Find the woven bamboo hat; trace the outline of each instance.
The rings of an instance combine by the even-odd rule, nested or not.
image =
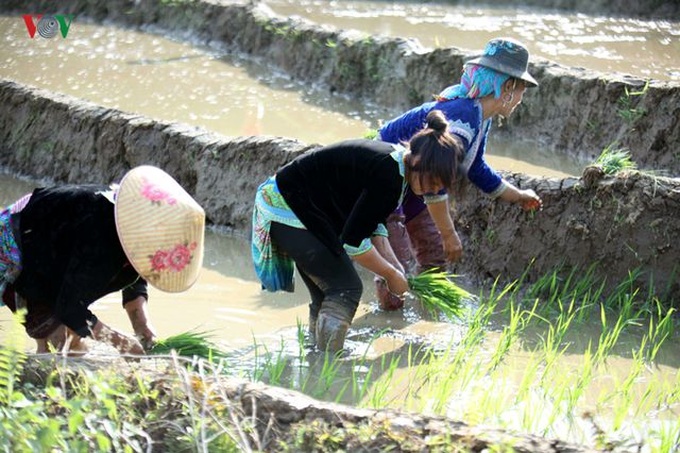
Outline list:
[[[201,206],[169,175],[159,168],[144,165],[130,170],[122,179],[115,203],[115,218],[117,232],[126,256],[139,274],[155,287],[166,292],[180,292],[186,290],[194,284],[202,267],[204,248],[205,213]]]

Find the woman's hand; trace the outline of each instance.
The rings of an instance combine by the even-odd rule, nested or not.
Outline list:
[[[147,307],[146,297],[140,296],[135,299],[125,303],[124,307],[127,313],[136,336],[139,340],[145,350],[149,350],[156,343],[156,335],[155,330],[152,325],[148,322]]]
[[[517,204],[525,211],[529,211],[542,210],[543,206],[541,198],[531,189],[527,189],[521,190],[504,180],[505,190],[500,194],[499,198],[507,202]]]
[[[393,271],[381,276],[385,279],[385,280],[390,291],[395,294],[401,296],[409,290],[408,282],[406,276],[401,272],[395,269]]]
[[[361,254],[352,256],[352,259],[359,263],[363,267],[384,279],[386,282],[390,291],[399,296],[408,291],[408,284],[404,273],[401,267],[397,268],[388,261],[377,251],[376,247],[371,247],[369,250]],[[385,246],[389,247],[389,243]]]
[[[519,190],[519,198],[518,202],[524,211],[529,211],[542,210],[543,204],[541,198],[531,189]]]
[[[451,230],[450,233],[446,234],[441,233],[443,244],[445,254],[447,261],[452,262],[459,261],[463,254],[463,249],[462,244],[458,235],[455,230]]]

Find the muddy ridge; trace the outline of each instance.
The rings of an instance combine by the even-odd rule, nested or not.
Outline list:
[[[63,380],[70,386],[80,372],[108,371],[133,382],[141,375],[145,376],[146,385],[159,391],[155,401],[160,406],[165,398],[177,400],[176,386],[186,390],[186,400],[207,404],[206,413],[214,413],[215,406],[229,407],[232,420],[225,420],[226,424],[239,419],[253,420],[254,438],[262,440],[262,449],[247,450],[274,452],[306,451],[317,452],[336,451],[323,447],[323,442],[315,441],[315,435],[322,435],[324,428],[328,431],[367,429],[373,434],[370,439],[348,434],[338,446],[342,451],[361,452],[401,452],[454,451],[477,452],[496,451],[504,447],[518,453],[587,453],[600,451],[594,448],[569,442],[499,429],[488,426],[473,426],[441,416],[414,414],[388,409],[376,410],[320,401],[296,391],[214,373],[189,372],[181,367],[190,365],[187,360],[150,358],[138,363],[112,358],[68,358],[69,368],[63,369],[64,358],[37,357],[27,363],[21,377],[21,381],[41,387],[54,378],[55,374],[72,378]],[[297,450],[290,449],[302,429],[315,426],[319,434],[307,433],[308,445]],[[150,444],[157,448],[152,451],[163,451],[168,440],[159,428],[159,433],[150,432]],[[427,439],[439,438],[447,441],[433,447]],[[188,377],[195,385],[185,385]],[[205,392],[210,392],[210,398],[205,398]]]
[[[367,35],[354,31],[338,30],[304,20],[277,16],[263,2],[253,5],[235,5],[217,1],[114,0],[103,2],[76,0],[57,5],[47,0],[6,0],[0,7],[6,14],[22,14],[52,11],[75,16],[73,26],[80,20],[106,21],[125,26],[154,31],[239,53],[261,60],[300,81],[311,82],[332,92],[353,97],[387,110],[385,117],[390,117],[430,99],[444,87],[456,82],[464,62],[473,55],[454,47],[433,49],[424,48],[418,41]],[[635,161],[643,168],[663,170],[670,175],[680,175],[680,161],[677,146],[680,141],[680,83],[642,80],[621,74],[606,74],[575,68],[569,68],[534,58],[530,70],[541,85],[536,89],[528,90],[525,100],[510,119],[493,133],[506,133],[514,139],[538,142],[549,148],[591,161],[606,147],[612,145],[629,149]]]

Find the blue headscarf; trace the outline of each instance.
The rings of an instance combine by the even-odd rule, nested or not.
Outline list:
[[[462,98],[477,99],[492,94],[498,99],[501,95],[501,88],[504,82],[510,78],[510,76],[499,72],[493,69],[474,64],[465,64],[460,83],[446,88],[435,98],[439,101],[443,101],[458,98]]]

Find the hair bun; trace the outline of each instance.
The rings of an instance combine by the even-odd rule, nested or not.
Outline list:
[[[426,117],[427,127],[437,132],[446,132],[448,125],[445,116],[443,112],[439,110],[431,110]]]

